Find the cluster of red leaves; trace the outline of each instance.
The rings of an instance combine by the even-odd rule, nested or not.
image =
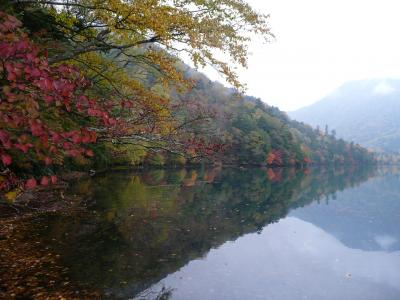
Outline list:
[[[96,142],[97,136],[95,131],[83,127],[72,130],[67,130],[61,126],[61,120],[72,114],[75,118],[90,119],[103,128],[115,128],[120,122],[110,116],[108,106],[101,101],[85,96],[85,92],[90,84],[75,67],[67,65],[49,66],[47,55],[36,46],[20,28],[22,23],[14,17],[0,11],[0,159],[0,170],[8,179],[0,181],[0,190],[7,189],[16,183],[16,178],[12,173],[14,158],[19,151],[32,161],[40,162],[45,166],[49,166],[57,162],[61,162],[64,156],[82,156],[93,157],[93,152],[87,145]],[[39,181],[43,186],[58,181],[55,176],[43,176]],[[34,187],[39,183],[34,177],[23,183],[18,183],[28,188]]]
[[[284,164],[283,159],[283,155],[282,151],[278,149],[278,150],[275,149],[271,151],[270,152],[267,157],[267,164],[270,165],[279,166],[283,166]]]
[[[267,176],[268,180],[274,183],[277,183],[282,181],[283,179],[283,169],[281,168],[277,168],[273,169],[269,168],[267,171]]]
[[[225,144],[209,142],[202,138],[189,138],[185,143],[186,150],[190,153],[196,154],[198,156],[211,156],[224,150],[226,146]]]

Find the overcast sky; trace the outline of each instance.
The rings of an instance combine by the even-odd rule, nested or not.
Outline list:
[[[264,101],[286,111],[293,110],[313,103],[339,86],[346,81],[369,78],[400,78],[400,1],[392,0],[301,0],[248,0],[257,10],[270,15],[270,26],[277,39],[268,45],[254,39],[250,47],[251,55],[248,69],[240,72],[240,77],[248,86],[247,94],[259,97]],[[221,79],[209,69],[204,72],[216,81]]]

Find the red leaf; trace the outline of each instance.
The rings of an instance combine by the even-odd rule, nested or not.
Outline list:
[[[12,157],[10,155],[6,154],[2,154],[1,157],[2,161],[5,166],[11,165],[12,163]]]
[[[68,142],[64,142],[62,147],[63,147],[64,150],[68,150],[72,148],[72,144]]]
[[[2,141],[4,143],[9,140],[9,134],[4,130],[0,130],[0,141]]]
[[[90,142],[91,141],[91,137],[89,133],[84,133],[83,137],[82,138],[82,143],[86,143],[85,144]]]
[[[75,134],[72,136],[72,140],[74,144],[80,144],[82,141],[82,139],[80,135],[79,134]]]
[[[51,145],[49,149],[50,153],[57,153],[58,151],[58,150],[53,144],[52,147]]]
[[[19,144],[15,144],[15,148],[16,148],[25,153],[27,153],[29,151],[29,147],[25,145]]]
[[[37,186],[37,182],[36,179],[32,178],[28,180],[27,181],[25,185],[26,188],[28,189],[32,189],[36,187]]]
[[[54,143],[58,143],[61,139],[61,135],[55,132],[53,133],[52,134],[52,138],[54,142]]]
[[[36,121],[32,121],[30,125],[31,131],[33,136],[41,136],[43,133],[44,132],[41,124],[37,123]]]
[[[10,72],[9,74],[8,72],[7,78],[9,81],[13,81],[17,79],[15,78],[17,78],[15,73],[14,72]]]
[[[46,103],[50,104],[50,103],[54,101],[54,98],[52,96],[48,95],[46,95],[44,99]]]
[[[47,165],[51,165],[52,163],[52,159],[50,157],[46,157],[45,160],[45,164]]]
[[[97,135],[96,132],[92,131],[90,133],[91,137],[91,141],[92,143],[96,143],[97,139]]]
[[[80,155],[80,152],[79,151],[75,149],[70,149],[72,150],[68,150],[68,154],[73,157],[76,157]]]
[[[58,179],[57,176],[53,175],[50,177],[51,179],[52,184],[56,184]]]
[[[97,116],[97,111],[91,108],[89,108],[88,111],[88,115],[91,116]]]
[[[87,149],[86,151],[86,155],[89,157],[93,157],[94,155],[93,150],[91,149]]]
[[[49,180],[47,176],[43,176],[45,177],[42,177],[40,184],[44,186],[47,186],[49,184]]]
[[[41,73],[40,74],[40,70],[39,70],[35,68],[35,69],[32,70],[31,75],[34,77],[40,77]]]
[[[112,118],[111,117],[108,121],[109,125],[114,126],[118,123],[117,122],[116,119]]]

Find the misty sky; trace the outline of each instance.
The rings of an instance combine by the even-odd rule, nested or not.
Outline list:
[[[270,14],[270,26],[277,39],[268,45],[256,40],[250,46],[251,55],[248,69],[240,71],[241,78],[248,86],[247,94],[259,97],[266,102],[287,111],[296,109],[315,102],[346,81],[369,78],[400,78],[400,2],[393,0],[337,0],[333,1],[321,0],[247,0],[259,11]],[[203,71],[214,80],[222,79],[210,70]]]

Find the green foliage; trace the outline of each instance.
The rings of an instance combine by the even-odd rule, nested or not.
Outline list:
[[[186,164],[186,158],[182,155],[174,154],[170,154],[168,157],[168,164],[174,166],[182,166]]]
[[[145,148],[137,145],[125,144],[120,145],[120,144],[115,145],[115,144],[108,143],[107,145],[106,152],[111,154],[111,158],[109,162],[110,165],[118,165],[131,166],[135,166],[143,164],[147,155],[147,152]]]
[[[151,165],[156,166],[164,166],[166,162],[165,156],[163,154],[159,153],[150,153],[146,159],[146,162]]]
[[[303,165],[312,163],[321,165],[336,164],[354,164],[373,163],[375,160],[373,155],[360,146],[347,143],[340,139],[336,139],[335,135],[325,134],[306,125],[289,119],[286,114],[274,107],[268,106],[259,99],[247,96],[240,97],[231,89],[226,88],[219,83],[211,82],[207,77],[188,68],[186,75],[196,81],[193,89],[181,95],[175,95],[176,101],[197,101],[206,108],[215,112],[215,117],[207,123],[207,126],[197,127],[197,132],[208,132],[203,137],[212,140],[218,140],[225,144],[224,152],[214,157],[215,160],[231,164],[265,164],[282,166],[287,165]]]

